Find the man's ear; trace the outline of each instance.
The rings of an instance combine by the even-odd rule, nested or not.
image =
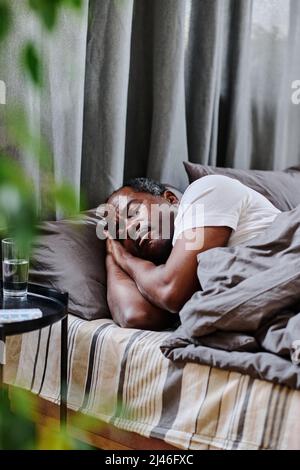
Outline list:
[[[166,190],[163,194],[163,197],[171,204],[178,204],[179,200],[177,196],[171,191],[170,190]]]

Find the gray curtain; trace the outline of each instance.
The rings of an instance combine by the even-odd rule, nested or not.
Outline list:
[[[131,176],[148,176],[174,184],[183,189],[187,183],[182,164],[185,159],[200,163],[244,168],[277,169],[300,163],[300,107],[292,104],[292,82],[300,78],[300,4],[299,0],[134,0],[90,0],[90,19],[87,46],[83,148],[81,183],[87,194],[90,205],[95,205]]]
[[[159,180],[172,181],[181,186],[186,185],[186,178],[183,171],[182,162],[187,156],[185,120],[184,67],[185,32],[185,1],[167,0],[117,1],[105,0],[100,2],[90,0],[90,13],[91,21],[88,34],[87,53],[83,150],[82,184],[87,193],[90,205],[94,205],[122,184],[124,178],[147,175]]]
[[[7,106],[0,104],[0,145],[5,148],[7,141],[1,121],[2,115],[14,102],[23,104],[28,112],[30,125],[48,139],[53,155],[52,167],[56,180],[66,180],[73,184],[79,197],[80,187],[85,191],[89,206],[95,206],[128,178],[136,176],[149,176],[185,189],[188,182],[181,162],[188,159],[200,163],[244,168],[277,169],[300,163],[300,106],[292,103],[292,82],[300,79],[300,0],[84,0],[84,9],[80,18],[66,11],[54,36],[43,35],[36,19],[25,11],[26,1],[12,0],[17,17],[14,36],[1,49],[0,79],[7,83]],[[42,95],[32,90],[16,68],[16,63],[22,41],[30,36],[37,40],[47,65],[46,86]],[[36,182],[36,194],[39,199],[40,169],[21,156]]]

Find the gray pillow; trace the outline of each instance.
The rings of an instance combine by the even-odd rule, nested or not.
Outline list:
[[[69,312],[87,320],[93,320],[99,318],[111,318],[106,299],[105,242],[98,239],[96,235],[96,227],[98,220],[96,216],[96,210],[91,210],[82,214],[81,220],[67,219],[58,221],[44,222],[38,226],[38,236],[34,244],[30,265],[29,281],[69,293]]]
[[[300,204],[300,167],[292,167],[282,171],[271,171],[249,170],[235,169],[209,166],[187,162],[183,162],[189,179],[190,183],[204,176],[211,175],[224,175],[238,180],[242,183],[262,194],[276,207],[282,211],[288,211]]]

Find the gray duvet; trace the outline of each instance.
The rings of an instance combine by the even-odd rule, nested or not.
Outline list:
[[[300,339],[300,205],[294,210],[280,214],[266,231],[246,244],[230,248],[214,248],[198,255],[198,276],[202,290],[195,293],[180,311],[181,326],[160,346],[165,356],[175,362],[195,362],[249,374],[254,377],[279,383],[300,390],[300,366],[291,361],[291,354]]]

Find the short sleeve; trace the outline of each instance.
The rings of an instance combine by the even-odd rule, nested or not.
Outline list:
[[[248,196],[248,188],[238,181],[228,177],[219,175],[209,175],[198,180],[191,184],[184,193],[180,203],[177,216],[175,220],[175,224],[173,245],[178,237],[185,231],[192,228],[211,226],[227,226],[236,231],[242,210],[247,202]]]

